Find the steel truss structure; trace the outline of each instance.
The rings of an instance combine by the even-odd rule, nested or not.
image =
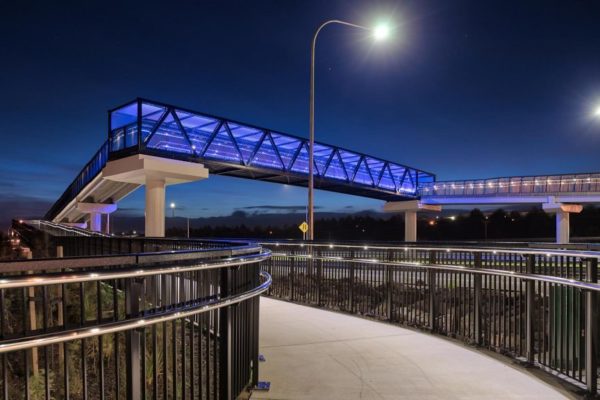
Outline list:
[[[102,170],[108,161],[136,154],[146,154],[201,163],[207,167],[211,174],[231,176],[299,186],[308,186],[308,139],[287,134],[150,100],[138,98],[134,101],[109,111],[108,126],[108,139],[82,170],[43,218],[53,220]],[[314,162],[315,188],[389,201],[413,199],[418,197],[418,186],[435,182],[434,174],[338,147],[315,142]]]
[[[118,158],[133,153],[143,153],[200,162],[208,168],[211,174],[232,176],[302,186],[306,186],[308,178],[308,139],[298,137],[266,129],[149,100],[138,99],[133,102],[111,111],[109,132],[110,152],[109,159]],[[418,184],[436,181],[433,174],[338,147],[315,142],[315,183],[317,188],[385,200],[398,200],[416,197]]]

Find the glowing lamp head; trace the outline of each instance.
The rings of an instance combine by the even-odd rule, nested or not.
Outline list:
[[[173,209],[174,209],[176,205],[174,205],[176,204],[172,202],[171,204],[170,202],[170,208]]]
[[[382,41],[388,39],[390,35],[390,29],[389,25],[385,24],[381,24],[374,27],[373,32],[373,36],[376,41]]]

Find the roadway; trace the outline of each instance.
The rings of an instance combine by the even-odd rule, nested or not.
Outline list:
[[[260,380],[271,381],[271,388],[269,392],[257,391],[251,396],[253,400],[266,399],[378,399],[566,399],[566,395],[524,371],[445,339],[388,324],[262,297],[260,315],[260,351],[267,360],[260,365]]]

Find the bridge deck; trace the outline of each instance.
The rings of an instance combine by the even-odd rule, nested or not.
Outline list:
[[[489,399],[563,399],[567,397],[534,377],[494,359],[444,339],[382,323],[262,297],[261,301],[260,328],[260,352],[266,356],[266,362],[260,365],[260,379],[271,381],[271,390],[267,392],[254,392],[252,399]]]

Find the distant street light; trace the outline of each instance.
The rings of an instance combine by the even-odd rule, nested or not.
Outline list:
[[[371,28],[339,20],[328,20],[320,25],[314,34],[311,49],[310,79],[309,132],[309,172],[308,195],[308,223],[309,227],[308,234],[308,240],[314,240],[314,106],[315,66],[315,52],[317,39],[320,32],[325,26],[332,24],[337,24],[344,25],[349,27],[362,29],[371,32],[375,41],[382,41],[388,38],[391,32],[391,28],[385,24],[380,24]]]
[[[175,212],[176,204],[173,202],[171,202],[170,205],[170,207],[172,211],[172,217],[175,217]]]

